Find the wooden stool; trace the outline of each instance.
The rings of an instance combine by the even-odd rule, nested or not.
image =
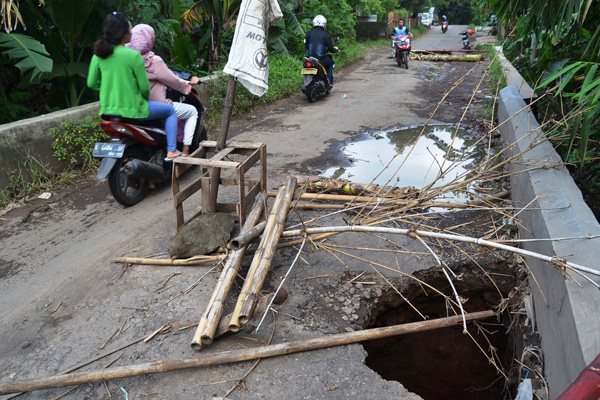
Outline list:
[[[199,215],[206,211],[210,200],[210,181],[209,168],[235,169],[235,178],[221,178],[219,184],[225,186],[238,186],[239,203],[234,204],[216,203],[216,212],[235,212],[239,219],[240,226],[243,226],[246,216],[253,204],[255,196],[261,191],[266,189],[266,145],[261,143],[231,142],[225,148],[217,152],[217,141],[203,141],[198,149],[187,157],[179,157],[173,160],[172,188],[176,218],[177,231]],[[183,202],[200,190],[201,192],[201,210],[187,221],[184,221]],[[193,165],[200,166],[200,176],[184,188],[180,188],[180,176]],[[255,165],[260,162],[260,180],[245,179],[245,173]],[[226,156],[241,155],[246,158],[241,162],[223,160]],[[206,155],[208,151],[217,153],[207,160]]]

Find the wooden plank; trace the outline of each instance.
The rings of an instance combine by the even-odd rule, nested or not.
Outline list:
[[[180,190],[179,179],[177,174],[177,170],[178,166],[174,164],[172,174],[173,172],[172,179],[172,192],[174,204],[175,211],[176,225],[177,232],[183,224],[184,220],[184,214],[182,205],[177,201],[177,196]]]
[[[214,155],[210,158],[210,161],[220,161],[231,153],[235,151],[235,148],[231,147],[228,146],[228,147],[220,151]]]
[[[216,210],[218,212],[223,212],[232,213],[236,212],[237,204],[229,203],[217,203]]]
[[[242,163],[243,172],[246,173],[249,169],[253,167],[260,158],[261,155],[259,150],[257,150],[249,157]]]
[[[180,204],[196,193],[196,192],[202,188],[202,180],[205,177],[200,176],[184,189],[180,191],[175,197],[176,204]]]
[[[207,207],[210,201],[210,176],[205,176],[207,177],[202,177],[201,182],[202,182],[201,201],[201,206],[202,210],[207,210]]]
[[[261,156],[260,160],[261,164],[261,186],[262,190],[267,190],[267,152],[266,145],[263,144],[260,149]]]
[[[180,157],[174,160],[177,164],[186,164],[197,165],[205,167],[214,168],[228,168],[235,169],[240,163],[236,162],[224,161],[213,161],[209,159],[200,159],[188,157]]]
[[[239,199],[238,208],[238,213],[240,224],[242,227],[245,221],[246,212],[245,214],[246,208],[246,197],[245,178],[244,173],[243,164],[235,170],[236,171],[239,183],[238,186]]]
[[[251,180],[247,181],[248,185],[248,187],[252,187],[251,188],[246,195],[247,202],[246,203],[246,208],[245,212],[247,213],[252,206],[254,202],[254,200],[256,196],[261,190],[261,188],[260,181],[249,181]]]

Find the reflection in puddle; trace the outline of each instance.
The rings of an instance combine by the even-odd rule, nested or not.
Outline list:
[[[423,127],[417,127],[393,131],[382,131],[369,133],[370,138],[349,144],[342,149],[353,165],[349,167],[331,167],[321,175],[338,179],[345,179],[360,183],[368,183],[372,182],[380,185],[409,186],[421,188],[434,182],[443,163],[444,169],[451,168],[446,176],[436,181],[435,186],[442,186],[454,180],[458,177],[463,177],[476,165],[481,161],[484,155],[483,151],[469,148],[477,141],[461,128],[453,143],[451,138],[455,131],[454,127],[446,125],[442,126],[428,126],[423,135],[415,144],[416,139],[420,133]],[[452,149],[447,155],[451,142]],[[394,174],[400,166],[398,173]]]

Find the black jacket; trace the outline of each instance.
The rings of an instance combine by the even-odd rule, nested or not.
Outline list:
[[[333,45],[332,40],[329,34],[321,27],[317,27],[307,33],[305,45],[308,52],[308,57],[314,57],[320,60],[326,58],[328,52],[334,53],[336,51]]]

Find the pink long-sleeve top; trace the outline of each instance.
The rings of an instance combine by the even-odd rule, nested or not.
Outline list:
[[[191,85],[189,82],[178,77],[169,69],[163,59],[159,55],[154,55],[152,64],[153,66],[153,72],[147,72],[151,90],[149,100],[160,102],[168,102],[166,96],[166,92],[167,86],[179,91],[184,94],[189,94],[191,90]]]

